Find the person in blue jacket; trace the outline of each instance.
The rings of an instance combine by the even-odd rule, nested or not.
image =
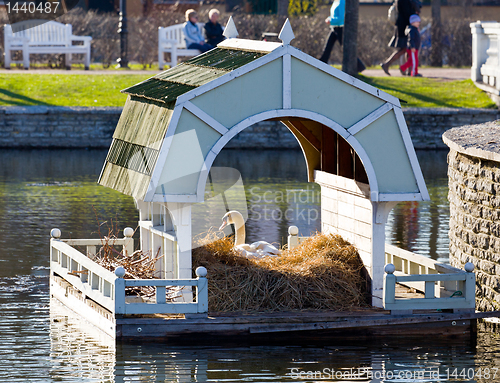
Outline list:
[[[324,63],[328,63],[332,50],[336,41],[338,41],[341,46],[343,42],[343,29],[344,25],[345,5],[345,0],[334,0],[330,10],[330,16],[324,21],[329,23],[331,31],[328,38],[322,55],[319,60],[323,61]],[[365,68],[365,66],[359,58],[357,60],[357,66],[358,72],[362,72]]]
[[[335,43],[338,39],[340,45],[342,45],[343,33],[344,20],[345,8],[345,0],[335,0],[332,5],[330,11],[330,16],[324,21],[329,23],[331,31],[328,38],[322,55],[320,60],[328,64],[328,61]]]
[[[190,9],[185,12],[186,21],[183,27],[183,31],[185,39],[187,49],[195,49],[200,50],[202,53],[214,48],[214,47],[206,43],[201,30],[197,24],[198,16],[195,10]]]

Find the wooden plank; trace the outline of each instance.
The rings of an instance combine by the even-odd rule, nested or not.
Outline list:
[[[466,278],[466,272],[464,271],[463,273],[449,274],[429,274],[415,275],[397,276],[396,278],[397,282],[407,282],[405,281],[411,282],[424,281],[422,282],[432,281],[436,282],[441,281],[464,281]]]
[[[322,136],[321,159],[321,170],[333,174],[337,174],[337,146],[338,134],[332,129],[328,127],[324,126],[322,130]]]
[[[125,279],[125,286],[198,286],[198,279],[169,279],[171,280],[163,279]]]

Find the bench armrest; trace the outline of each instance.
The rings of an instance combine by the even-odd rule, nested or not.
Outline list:
[[[93,39],[92,38],[91,36],[78,36],[72,35],[71,37],[71,41],[78,41],[89,42]]]

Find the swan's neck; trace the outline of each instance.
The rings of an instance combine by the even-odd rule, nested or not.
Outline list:
[[[245,223],[242,217],[239,219],[234,220],[235,232],[235,246],[245,244],[246,235],[245,230]]]

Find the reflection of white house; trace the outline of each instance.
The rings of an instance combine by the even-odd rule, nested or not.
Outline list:
[[[398,99],[323,63],[291,46],[292,32],[287,23],[281,34],[282,43],[228,39],[212,50],[146,80],[123,91],[128,97],[99,180],[100,184],[134,197],[140,212],[142,249],[165,252],[167,256],[161,266],[165,276],[172,278],[191,278],[192,203],[203,201],[208,174],[217,155],[232,138],[247,127],[264,120],[279,120],[289,128],[301,145],[307,164],[309,181],[320,183],[322,191],[322,230],[337,232],[357,246],[372,279],[373,305],[382,306],[383,275],[385,239],[384,228],[388,212],[400,201],[421,201],[429,198]]]

